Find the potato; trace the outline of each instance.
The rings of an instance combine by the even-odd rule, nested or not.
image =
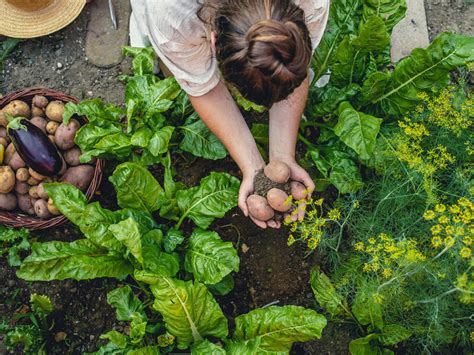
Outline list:
[[[52,216],[48,209],[48,205],[47,201],[40,199],[34,203],[34,208],[36,215],[42,219],[48,219],[52,217]]]
[[[34,204],[38,201],[27,194],[24,195],[19,195],[17,196],[18,202],[18,207],[19,207],[21,211],[30,215],[34,215],[35,213]]]
[[[81,148],[75,147],[64,152],[63,155],[64,159],[69,166],[76,166],[80,165],[80,163],[79,159],[82,153],[80,149]]]
[[[72,119],[67,126],[62,122],[57,129],[54,136],[55,138],[55,142],[58,148],[62,150],[66,150],[74,147],[75,143],[74,144],[74,139],[77,131],[80,127],[79,121]]]
[[[31,113],[29,106],[29,105],[24,102],[20,100],[13,100],[2,109],[3,113],[15,117],[22,117],[29,118]]]
[[[60,181],[69,183],[75,186],[82,191],[85,192],[89,186],[92,180],[94,174],[95,168],[89,165],[80,165],[75,167],[71,167],[67,170],[63,176]]]
[[[44,111],[40,108],[33,105],[32,105],[31,109],[31,113],[32,117],[45,117],[45,115]]]
[[[12,191],[15,185],[15,175],[11,167],[9,166],[1,166],[0,169],[0,193],[6,194]]]
[[[48,210],[51,214],[56,215],[60,215],[61,213],[57,207],[55,205],[52,199],[49,199],[47,205]]]
[[[15,147],[14,147],[13,143],[10,143],[7,147],[4,154],[4,161],[7,165],[16,151]]]
[[[0,127],[0,138],[6,138],[7,136],[7,131],[5,127]]]
[[[47,106],[49,102],[47,98],[45,96],[39,95],[35,95],[32,100],[32,104],[37,107],[41,109],[45,109]]]
[[[49,121],[46,126],[46,130],[47,134],[52,135],[54,135],[59,125],[59,123],[54,121]]]
[[[283,162],[278,160],[275,160],[271,162],[264,168],[264,174],[271,180],[276,183],[283,184],[287,182],[290,176],[290,170],[287,164]]]
[[[4,114],[3,110],[0,110],[0,126],[7,127],[8,123],[8,121]]]
[[[267,221],[274,217],[274,210],[270,206],[265,198],[258,195],[254,194],[247,197],[247,203],[249,210],[250,215],[258,220],[263,221]]]
[[[35,186],[39,184],[39,181],[35,179],[32,177],[31,177],[27,180],[27,184],[31,186]]]
[[[284,191],[277,188],[272,188],[267,192],[267,196],[268,204],[275,210],[279,212],[286,212],[292,207],[291,200],[288,195]]]
[[[6,194],[0,193],[0,210],[2,210],[11,211],[15,209],[17,205],[17,197],[12,193],[8,193]]]
[[[21,168],[16,171],[16,179],[22,182],[26,182],[30,177],[30,175],[27,168]]]
[[[48,122],[45,118],[41,117],[33,117],[30,121],[32,124],[39,128],[45,133],[46,133],[46,126]]]
[[[305,186],[301,183],[297,181],[292,181],[290,184],[291,189],[291,193],[293,197],[294,200],[303,200],[307,198],[308,192]]]
[[[40,183],[37,187],[37,193],[39,197],[39,198],[43,199],[48,200],[49,196],[48,195],[44,189],[44,183]]]
[[[26,166],[26,164],[17,152],[16,151],[8,162],[8,166],[9,164],[11,168],[16,171],[17,170]]]
[[[14,190],[16,193],[21,195],[28,194],[30,186],[25,182],[19,181],[17,180],[14,187]]]
[[[50,102],[47,106],[45,111],[46,115],[50,120],[58,122],[63,122],[64,104],[62,101],[55,100],[55,101]]]
[[[10,142],[6,139],[8,138],[0,137],[0,145],[4,145],[2,146],[6,149],[9,143]]]
[[[38,186],[32,186],[29,190],[29,192],[28,192],[31,197],[37,199],[39,198],[37,191]]]
[[[43,181],[46,177],[34,171],[33,169],[29,168],[28,171],[31,177],[32,177],[36,180],[41,181]]]

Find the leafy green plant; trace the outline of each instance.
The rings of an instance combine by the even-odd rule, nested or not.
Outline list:
[[[306,159],[308,167],[313,166],[318,188],[322,190],[332,184],[342,193],[354,193],[363,186],[359,165],[366,166],[376,153],[376,146],[382,122],[388,123],[400,118],[420,102],[420,93],[435,93],[449,84],[449,72],[474,62],[474,38],[443,32],[427,49],[415,49],[410,55],[391,67],[389,38],[392,28],[404,16],[406,8],[405,0],[382,1],[362,0],[334,0],[331,5],[328,28],[315,54],[313,62],[314,82],[324,75],[330,74],[329,82],[325,87],[311,86],[308,106],[305,113],[306,119],[302,124],[304,134],[299,138],[307,147]],[[312,127],[319,129],[316,133],[312,130],[307,130]]]
[[[12,38],[8,38],[0,42],[0,70],[4,69],[3,68],[3,63],[6,58],[10,55],[17,46],[21,40]]]
[[[20,251],[26,251],[30,249],[29,234],[26,229],[20,229],[16,230],[7,228],[0,226],[0,257],[8,253],[7,261],[10,266],[20,266],[21,264]]]
[[[5,338],[4,342],[8,350],[13,351],[18,349],[18,347],[22,347],[23,354],[46,354],[45,348],[46,344],[46,338],[49,332],[49,325],[47,317],[54,309],[53,305],[49,297],[42,295],[32,294],[30,298],[30,311],[21,315],[21,318],[28,319],[31,324],[11,326],[6,323],[0,324],[0,334],[4,334]]]

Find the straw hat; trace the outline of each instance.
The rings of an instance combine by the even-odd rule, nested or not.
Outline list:
[[[2,14],[0,22],[0,35],[17,38],[31,38],[43,36],[54,32],[65,27],[69,24],[80,14],[86,3],[86,0],[0,0],[0,14]]]

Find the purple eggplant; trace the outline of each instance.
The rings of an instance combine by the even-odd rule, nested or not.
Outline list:
[[[14,145],[16,150],[20,156],[26,163],[29,167],[38,173],[45,176],[53,176],[59,173],[63,166],[63,161],[60,154],[55,146],[49,139],[45,133],[25,118],[12,120],[8,126],[8,133]]]

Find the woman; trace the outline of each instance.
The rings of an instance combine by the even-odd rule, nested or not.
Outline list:
[[[243,179],[239,194],[239,206],[248,217],[246,199],[253,191],[254,176],[265,164],[248,127],[224,82],[232,83],[244,97],[269,108],[270,144],[269,159],[286,161],[291,170],[291,179],[302,182],[310,192],[314,189],[314,184],[307,172],[295,162],[295,149],[299,125],[307,97],[310,78],[309,64],[312,54],[322,37],[328,17],[329,0],[214,0],[200,2],[196,0],[132,0],[131,46],[144,46],[151,43],[164,65],[188,94],[194,108],[204,122],[225,146],[243,173]],[[281,222],[272,220],[264,222],[253,219],[257,226],[278,228]],[[304,217],[304,211],[300,211],[299,218]]]

